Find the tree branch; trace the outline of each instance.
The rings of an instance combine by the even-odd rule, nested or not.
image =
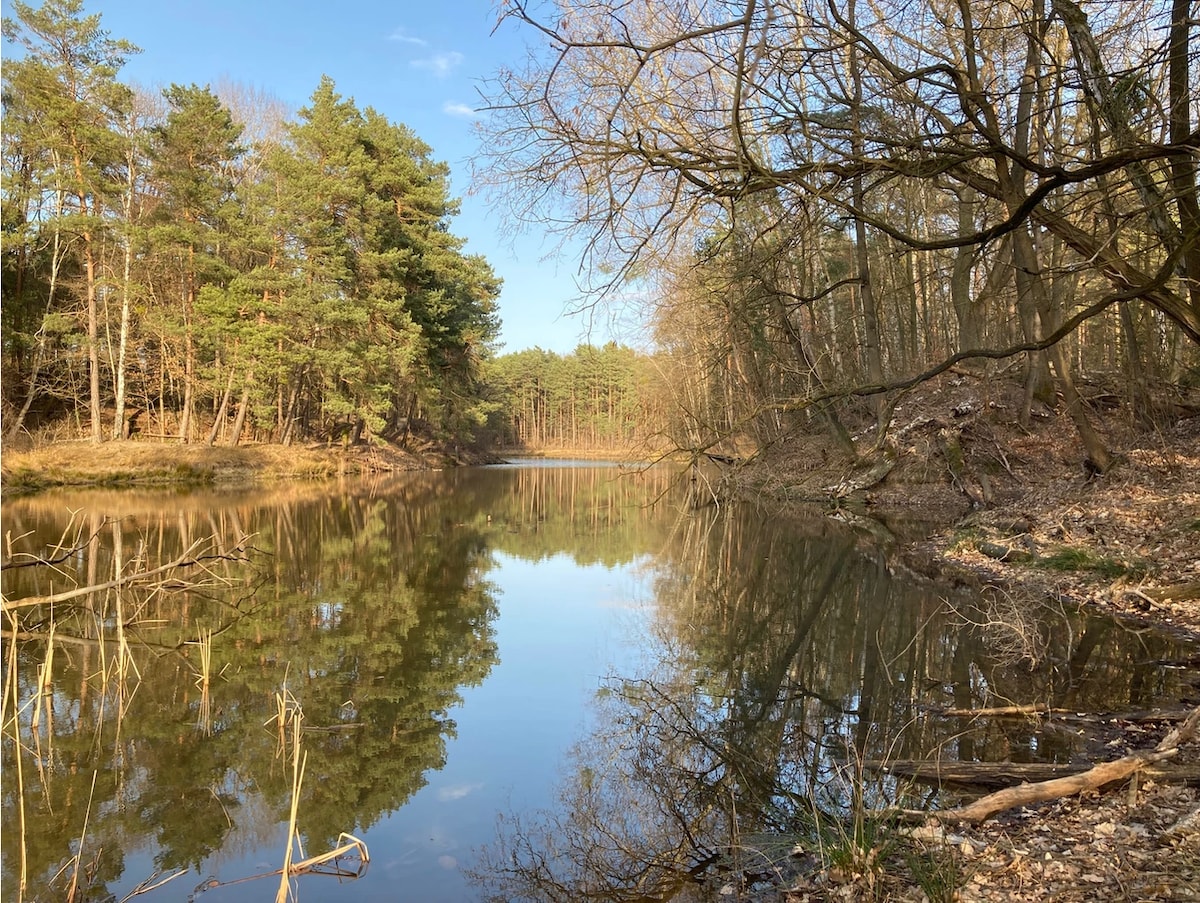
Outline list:
[[[156,568],[135,573],[102,583],[78,588],[53,595],[33,596],[15,600],[3,599],[1,610],[6,613],[19,609],[43,605],[50,605],[71,601],[98,592],[139,583],[179,568],[198,566],[205,562],[216,561],[245,561],[244,554],[248,538],[242,540],[231,553],[196,555],[195,551],[203,546],[208,540],[197,540],[177,558]]]

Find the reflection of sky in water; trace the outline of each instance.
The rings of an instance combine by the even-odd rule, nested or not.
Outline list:
[[[433,902],[472,900],[477,893],[460,871],[471,866],[476,849],[494,840],[498,814],[551,806],[564,752],[584,733],[589,702],[608,673],[637,659],[638,613],[648,592],[640,583],[643,561],[619,569],[579,565],[563,554],[532,562],[499,553],[487,579],[496,586],[500,613],[495,625],[500,660],[481,686],[462,690],[463,704],[450,713],[457,726],[457,737],[448,741],[447,764],[440,772],[426,774],[427,785],[402,808],[363,834],[373,860],[364,879],[342,885],[329,878],[309,876],[298,882],[301,901],[345,900],[366,903],[403,899]],[[210,900],[259,900],[268,889],[266,880],[239,888],[222,888],[211,893]],[[223,862],[222,878],[254,873],[253,864]]]
[[[473,898],[477,891],[467,884],[458,867],[470,867],[476,849],[493,841],[498,814],[551,806],[564,752],[582,736],[589,702],[613,667],[627,665],[631,657],[630,608],[644,596],[634,576],[636,568],[581,567],[564,554],[531,562],[497,553],[496,568],[487,575],[497,588],[499,616],[495,626],[500,660],[482,686],[463,690],[464,704],[450,713],[457,725],[457,738],[448,743],[447,765],[440,772],[426,776],[430,783],[401,809],[369,832],[366,838],[373,858],[372,871],[355,885],[361,900],[393,899],[376,894],[395,891],[395,881],[403,881],[407,898],[434,901],[457,901]],[[399,857],[404,868],[380,868],[388,877],[377,876],[375,866]]]
[[[370,848],[371,864],[363,879],[343,884],[324,876],[306,876],[295,883],[301,903],[345,900],[357,903],[379,903],[401,899],[445,903],[476,899],[478,893],[460,871],[471,866],[477,849],[494,841],[499,814],[551,807],[564,753],[580,739],[586,727],[589,703],[607,675],[636,661],[647,595],[644,560],[617,569],[579,565],[563,553],[531,562],[498,552],[487,579],[496,587],[499,615],[495,625],[500,660],[481,686],[462,689],[463,704],[449,713],[457,726],[457,737],[447,741],[447,764],[441,771],[426,774],[427,785],[401,808],[360,835]],[[197,903],[247,903],[273,897],[278,878],[266,878],[243,885],[219,888],[196,896]],[[281,828],[278,862],[266,862],[263,849],[243,858],[224,855],[214,870],[223,881],[278,868],[284,847]],[[147,899],[176,899],[191,875],[174,882],[175,895]],[[303,831],[303,807],[298,817]]]
[[[329,758],[319,795],[323,808],[299,809],[299,831],[322,820],[335,831],[396,805],[390,778],[407,794],[419,777],[426,785],[359,835],[369,846],[373,862],[363,880],[342,884],[329,877],[305,876],[296,883],[300,901],[472,901],[482,892],[461,874],[496,837],[498,816],[553,809],[574,768],[563,756],[579,739],[604,758],[627,746],[628,723],[613,720],[615,693],[600,710],[590,704],[610,676],[660,678],[683,688],[682,708],[664,707],[671,732],[677,716],[756,744],[777,736],[772,719],[786,709],[797,745],[812,737],[853,738],[859,707],[874,702],[873,716],[909,720],[909,672],[936,678],[920,702],[944,705],[992,685],[1013,698],[1050,698],[1039,672],[979,671],[982,641],[962,632],[961,622],[932,617],[941,604],[903,586],[840,534],[816,542],[750,510],[740,518],[679,517],[675,509],[639,509],[641,494],[616,481],[541,467],[534,478],[516,468],[448,473],[444,513],[419,493],[279,508],[296,526],[270,535],[298,547],[294,610],[277,606],[282,629],[265,629],[280,670],[312,661],[349,684],[358,643],[364,643],[362,679],[350,693],[357,709],[346,709],[338,683],[313,709],[315,721],[372,719],[389,727],[388,691],[411,705],[398,725],[423,724],[436,700],[462,699],[446,713],[454,726],[424,747],[403,737],[361,748],[373,758],[354,760],[355,744],[371,734],[314,735],[313,749],[347,746],[349,755]],[[285,830],[264,778],[284,767],[270,758],[249,762],[243,748],[222,749],[220,734],[196,761],[231,767],[218,791],[243,798],[222,848],[193,872],[143,899],[184,900],[203,877],[231,881],[271,871],[282,863]],[[1115,632],[1100,632],[1096,648],[1112,640],[1115,650],[1090,658],[1076,683],[1091,694],[1069,700],[1082,706],[1116,705],[1123,662],[1179,656],[1149,652],[1145,636],[1134,651],[1122,652]],[[166,820],[177,848],[201,833],[210,773],[165,771],[165,807],[179,816],[178,799],[192,799],[189,815]],[[458,599],[495,600],[495,618],[481,631],[486,667],[465,673],[441,654],[463,655],[470,624],[454,620]],[[123,877],[109,885],[118,899],[153,870],[153,821],[125,852]],[[201,892],[198,903],[272,899],[276,877]],[[994,731],[971,738],[972,749],[1007,754],[1020,743],[1041,754],[1042,739]],[[781,756],[791,781],[802,782],[808,747],[767,744],[762,762]],[[432,655],[433,692],[421,694],[421,673],[392,665]],[[236,723],[238,742],[259,740],[265,713]],[[931,743],[961,735],[958,722],[937,722]],[[368,613],[390,646],[356,633]],[[270,522],[275,510],[265,505],[244,515],[251,526]],[[178,745],[170,736],[156,748],[169,764]],[[466,673],[484,677],[481,686],[454,689]],[[747,686],[746,705],[732,705],[729,690]],[[359,811],[356,801],[377,793],[385,802]],[[577,561],[631,559],[621,566],[581,565]],[[421,475],[431,496],[444,488],[433,475]],[[338,763],[362,779],[338,784]],[[216,796],[208,814],[225,824]],[[295,665],[284,647],[296,637]],[[254,631],[242,629],[243,642],[254,643]],[[257,668],[250,653],[235,660]],[[438,633],[444,613],[452,631]],[[179,693],[166,679],[159,692]],[[431,769],[444,750],[445,767]],[[1065,647],[1055,660],[1072,660]]]

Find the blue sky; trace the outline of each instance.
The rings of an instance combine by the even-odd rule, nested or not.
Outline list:
[[[565,354],[582,341],[601,343],[613,337],[638,345],[637,335],[612,335],[601,312],[594,317],[563,315],[577,298],[578,252],[555,253],[556,239],[528,232],[513,238],[514,230],[484,197],[470,195],[468,160],[479,144],[472,131],[481,83],[503,65],[518,66],[534,36],[506,23],[493,34],[497,16],[492,0],[146,0],[85,0],[86,11],[99,14],[111,36],[135,43],[143,51],[127,60],[121,79],[152,88],[177,83],[214,84],[225,78],[274,95],[294,109],[304,106],[324,73],[334,80],[340,93],[409,127],[451,166],[453,192],[464,201],[452,231],[468,239],[467,252],[483,254],[505,282],[500,302],[502,352],[537,346]],[[7,19],[11,8],[5,0],[2,11]]]

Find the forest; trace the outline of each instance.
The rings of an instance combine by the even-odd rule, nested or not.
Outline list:
[[[481,420],[480,366],[497,331],[495,304],[500,285],[485,259],[463,253],[464,240],[450,231],[458,204],[449,194],[449,170],[411,130],[341,96],[327,76],[293,119],[268,96],[232,86],[222,98],[208,86],[172,85],[155,97],[118,81],[122,63],[137,48],[104,32],[99,15],[83,15],[81,0],[51,0],[37,9],[18,2],[4,25],[4,37],[24,52],[4,64],[3,227],[3,344],[5,432],[51,429],[59,438],[122,439],[133,435],[212,444],[336,437],[403,441],[414,429],[435,437],[460,436]]]
[[[920,0],[667,2],[517,3],[506,4],[504,16],[541,36],[545,52],[494,79],[484,164],[497,194],[523,216],[583,240],[599,298],[635,284],[647,300],[669,433],[682,449],[768,447],[798,433],[820,434],[853,455],[878,447],[906,390],[952,368],[962,375],[1016,378],[1024,388],[1023,423],[1039,402],[1069,414],[1089,469],[1105,472],[1114,456],[1092,420],[1098,395],[1150,426],[1196,410],[1188,393],[1200,379],[1200,206],[1197,202],[1197,5],[1187,0]]]
[[[616,453],[651,447],[662,447],[668,440],[659,430],[669,418],[661,391],[662,361],[655,356],[639,353],[610,341],[603,346],[580,345],[571,355],[560,355],[537,348],[502,355],[487,364],[484,381],[496,402],[485,434],[493,447],[509,449],[561,449]]]
[[[1196,789],[1148,777],[1151,764],[1197,764],[1200,487],[1200,3],[1195,0],[501,0],[495,25],[524,35],[530,51],[486,81],[470,181],[512,225],[580,249],[578,310],[635,305],[644,335],[569,352],[499,348],[499,278],[457,233],[449,169],[412,130],[343,95],[327,75],[297,112],[255,88],[175,84],[153,93],[120,80],[132,47],[75,0],[12,1],[4,23],[0,357],[8,550],[5,714],[8,824],[20,820],[3,868],[47,886],[128,879],[121,842],[157,818],[157,867],[197,872],[233,839],[289,822],[278,899],[288,899],[294,835],[330,844],[391,818],[445,765],[467,692],[501,669],[499,618],[527,593],[566,611],[586,577],[561,568],[567,559],[612,570],[588,589],[640,634],[643,580],[660,627],[660,674],[596,685],[596,735],[574,747],[559,820],[510,819],[491,863],[496,899],[664,899],[708,877],[713,898],[766,900],[760,879],[789,897],[887,899],[1024,899],[1165,898],[1200,876]],[[870,770],[894,788],[897,762],[943,781],[944,752],[966,764],[1093,766],[1076,775],[1006,788],[962,808],[921,790],[921,810],[867,789]],[[66,495],[13,499],[20,491],[103,482],[88,520],[50,520]],[[251,498],[238,482],[184,493],[236,458],[285,479]],[[518,452],[623,458],[610,464],[450,468]],[[384,448],[422,473],[320,483]],[[529,687],[568,683],[547,669],[547,606],[536,618]],[[455,861],[447,855],[383,859],[382,899],[418,860]],[[76,761],[42,769],[42,728]],[[674,454],[691,468],[625,466]],[[526,693],[511,694],[543,722],[552,714]]]
[[[472,180],[516,221],[583,244],[590,305],[633,294],[649,327],[638,347],[582,345],[570,356],[533,349],[498,355],[497,280],[486,260],[463,253],[445,166],[411,130],[341,96],[327,77],[293,118],[267,95],[243,89],[172,85],[156,97],[119,81],[122,62],[137,49],[109,36],[78,0],[50,0],[38,9],[15,2],[4,37],[23,52],[4,66],[3,362],[5,434],[105,440],[135,437],[214,443],[320,441],[478,443],[495,447],[626,448],[641,444],[699,453],[758,451],[800,434],[821,437],[853,458],[881,447],[907,390],[946,371],[1021,382],[1024,423],[1039,403],[1069,414],[1088,468],[1104,473],[1114,457],[1093,416],[1098,398],[1152,427],[1193,411],[1200,378],[1200,205],[1197,201],[1196,5],[1188,0],[944,0],[507,3],[498,15],[539,42],[529,58],[490,81]]]

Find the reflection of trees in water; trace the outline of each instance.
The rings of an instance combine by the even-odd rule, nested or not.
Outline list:
[[[28,707],[21,725],[25,756],[26,845],[33,896],[46,887],[88,822],[87,848],[99,851],[97,888],[121,875],[124,852],[153,840],[156,867],[198,866],[215,852],[255,846],[287,818],[292,777],[272,731],[264,728],[283,682],[304,706],[308,763],[300,809],[307,848],[320,850],[343,830],[365,828],[404,803],[425,781],[425,773],[442,766],[461,687],[480,683],[497,659],[492,627],[496,611],[485,540],[475,528],[443,531],[432,481],[414,480],[405,492],[274,499],[269,506],[234,498],[222,508],[189,507],[177,515],[147,510],[119,520],[123,549],[142,548],[150,560],[171,556],[198,535],[253,533],[260,554],[253,574],[230,573],[233,587],[123,596],[140,677],[118,687],[104,677],[115,646],[112,596],[92,599],[89,607],[57,613],[56,662],[49,712],[34,732]],[[45,656],[46,638],[36,632],[49,613],[29,610],[16,648],[22,705],[37,693],[36,668]],[[196,683],[194,639],[202,628],[215,630],[208,731],[196,731],[201,695]],[[111,568],[114,544],[87,544],[71,566],[83,582]],[[4,837],[18,838],[16,786],[4,782]],[[26,509],[23,522],[37,526],[32,548],[62,530],[40,512]],[[17,874],[18,843],[4,844],[5,885]],[[6,734],[3,768],[10,775],[17,749]],[[37,587],[6,586],[6,594],[21,595]]]
[[[256,549],[251,568],[220,561],[209,585],[187,591],[121,592],[124,620],[141,678],[121,685],[105,678],[117,644],[115,592],[90,600],[89,606],[56,611],[54,687],[35,732],[29,707],[22,709],[27,849],[32,896],[43,893],[88,822],[87,849],[98,851],[93,890],[99,900],[122,874],[126,852],[151,846],[157,867],[198,866],[210,855],[233,856],[272,843],[290,804],[290,771],[266,722],[283,681],[304,707],[308,761],[299,812],[307,849],[322,850],[343,830],[363,830],[400,806],[443,764],[461,688],[481,683],[495,662],[495,588],[487,581],[495,548],[531,559],[565,552],[580,562],[616,563],[644,555],[660,546],[673,514],[645,506],[671,479],[666,470],[625,477],[615,468],[566,470],[544,469],[409,474],[390,480],[349,482],[342,487],[300,485],[264,491],[74,493],[68,507],[79,512],[80,549],[51,576],[41,567],[5,572],[6,599],[57,589],[110,579],[120,550],[124,560],[169,561],[199,537],[213,536],[218,550],[249,534]],[[62,536],[68,504],[49,494],[5,505],[5,521],[20,550],[37,554]],[[17,672],[22,703],[37,695],[37,666],[46,658],[48,612],[30,609],[17,632]],[[196,683],[198,633],[212,629],[214,672],[206,701]],[[20,836],[16,782],[3,782],[3,829],[6,840]],[[3,844],[4,886],[18,873],[18,843]],[[6,732],[2,753],[5,776],[12,774],[17,748]],[[212,715],[200,731],[205,702]],[[5,631],[5,663],[13,636]]]
[[[580,565],[600,564],[611,568],[660,547],[674,518],[670,514],[670,500],[661,498],[671,485],[676,475],[666,466],[643,469],[608,467],[576,468],[533,468],[505,471],[503,481],[490,478],[483,481],[494,493],[481,501],[492,518],[494,548],[529,561],[564,552]],[[464,474],[466,485],[479,482],[479,472]]]
[[[596,729],[578,746],[556,811],[506,821],[475,876],[498,899],[637,901],[708,896],[713,890],[701,881],[732,866],[752,873],[770,871],[766,837],[806,835],[857,805],[879,806],[905,790],[891,782],[863,786],[862,760],[960,754],[985,758],[1066,757],[1079,750],[1077,737],[1016,723],[966,724],[934,714],[944,706],[993,704],[998,699],[1084,705],[1094,710],[1144,704],[1150,683],[1160,693],[1180,690],[1170,671],[1144,662],[1176,655],[1167,642],[1050,607],[1033,618],[1044,649],[1038,662],[995,655],[989,630],[973,628],[933,590],[898,581],[881,556],[857,548],[854,538],[827,523],[787,524],[752,510],[723,514],[709,509],[682,522],[658,566],[658,666],[646,676],[613,680],[597,704]]]

